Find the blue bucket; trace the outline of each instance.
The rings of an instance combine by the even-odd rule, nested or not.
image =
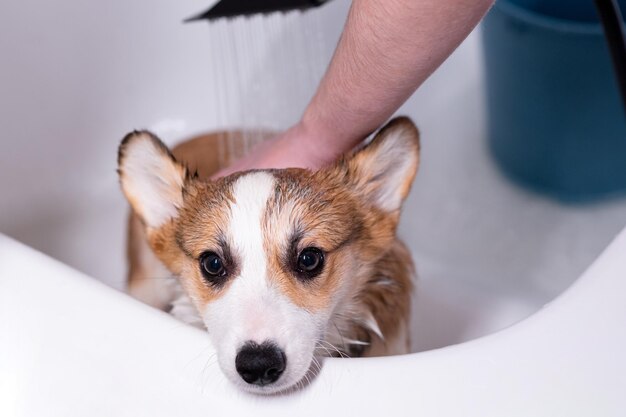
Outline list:
[[[626,119],[608,49],[592,0],[498,0],[484,21],[483,30],[487,94],[489,147],[498,165],[514,181],[563,201],[588,201],[610,196],[626,194]],[[626,13],[626,0],[620,0],[620,8]]]

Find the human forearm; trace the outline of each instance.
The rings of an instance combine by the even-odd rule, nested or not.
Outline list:
[[[262,144],[250,154],[216,175],[226,175],[233,172],[248,169],[298,167],[316,169],[328,164],[352,148],[393,114],[397,109],[448,56],[472,30],[494,0],[354,0],[341,38],[330,65],[315,95],[298,123],[272,140]]]
[[[310,138],[302,139],[316,142],[317,151],[332,154],[345,152],[382,124],[456,48],[477,24],[493,2],[488,0],[354,0],[341,38],[331,63],[315,95],[302,117],[301,128]]]

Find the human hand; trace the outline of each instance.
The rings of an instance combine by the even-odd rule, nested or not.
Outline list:
[[[250,153],[227,167],[217,172],[212,178],[216,178],[229,175],[235,172],[256,169],[287,168],[292,167],[316,170],[331,163],[347,150],[340,146],[342,142],[332,140],[329,134],[315,133],[306,127],[304,123],[300,122],[282,133],[257,145]]]

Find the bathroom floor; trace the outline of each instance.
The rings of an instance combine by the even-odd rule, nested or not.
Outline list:
[[[563,205],[514,186],[501,176],[489,156],[486,148],[479,33],[475,32],[401,110],[415,119],[422,133],[422,165],[403,215],[400,233],[413,251],[419,274],[419,281],[414,310],[413,347],[415,351],[431,349],[465,341],[504,328],[536,311],[568,287],[626,224],[626,199],[585,205]],[[116,288],[124,288],[124,235],[126,210],[112,168],[107,177],[87,194],[65,196],[64,201],[49,201],[44,213],[33,205],[20,211],[21,217],[0,217],[0,230],[59,259]]]

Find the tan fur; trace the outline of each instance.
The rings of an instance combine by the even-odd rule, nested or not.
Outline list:
[[[415,274],[410,254],[402,242],[396,239],[389,250],[376,264],[373,272],[356,297],[375,317],[385,338],[384,340],[374,336],[370,330],[369,334],[371,342],[370,348],[367,352],[368,356],[376,356],[405,353],[410,349],[410,340],[407,327],[410,313],[410,303],[413,286],[412,278]]]
[[[175,158],[188,168],[189,172],[197,174],[199,179],[206,179],[238,158],[244,156],[251,147],[271,136],[272,132],[260,131],[245,134],[241,131],[223,131],[197,136],[181,143],[172,149],[172,153]],[[152,306],[164,310],[168,308],[172,298],[172,291],[165,282],[167,269],[155,256],[148,243],[148,239],[141,221],[132,209],[129,214],[127,249],[128,271],[128,292],[135,297]],[[153,237],[154,243],[164,240],[170,232],[164,230]],[[176,256],[171,253],[170,257]]]
[[[171,273],[161,262],[150,248],[144,227],[141,222],[138,216],[131,212],[128,221],[128,237],[127,248],[128,270],[128,290],[134,297],[151,306],[164,310],[168,308],[173,296],[172,292],[166,282],[171,277]]]
[[[266,208],[268,236],[276,235],[271,228],[294,223],[285,213],[298,213],[301,231],[313,231],[300,237],[295,252],[313,243],[329,255],[322,274],[311,282],[303,283],[292,278],[283,255],[288,250],[283,243],[266,240],[270,278],[296,305],[312,311],[327,308],[340,280],[350,281],[351,295],[346,303],[333,307],[338,318],[327,336],[330,341],[351,356],[374,356],[409,352],[408,325],[412,287],[413,267],[409,253],[395,235],[400,211],[387,212],[363,201],[363,195],[379,181],[376,176],[368,179],[362,174],[368,169],[366,156],[380,145],[380,140],[375,141],[353,156],[342,159],[334,166],[314,173],[300,168],[272,171],[279,189]],[[180,167],[188,169],[182,190],[184,202],[177,218],[155,229],[144,226],[138,216],[132,212],[129,221],[128,259],[129,263],[129,293],[158,308],[167,308],[168,290],[154,275],[159,268],[154,264],[166,265],[173,275],[186,277],[181,282],[197,308],[201,308],[228,290],[228,284],[219,289],[212,288],[205,283],[197,266],[197,258],[203,251],[210,250],[220,253],[219,226],[225,222],[224,202],[232,199],[231,186],[237,175],[206,182],[211,175],[245,153],[246,147],[241,132],[221,133],[196,137],[177,146],[172,153]],[[418,152],[418,133],[408,119],[397,119],[379,133],[377,139],[383,138],[391,128],[404,129],[416,138],[413,151]],[[404,179],[400,192],[402,199],[408,194],[413,177]],[[129,195],[130,204],[134,207],[136,203]],[[267,132],[256,137],[268,137]],[[376,326],[380,329],[381,337],[377,334]],[[355,340],[366,344],[353,344]],[[120,159],[124,156],[121,146]]]

